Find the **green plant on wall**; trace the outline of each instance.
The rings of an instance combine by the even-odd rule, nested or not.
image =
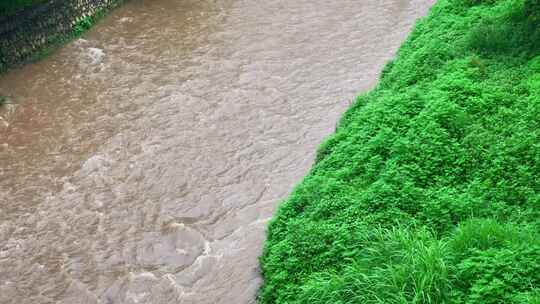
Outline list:
[[[86,31],[91,28],[94,23],[94,18],[90,17],[91,16],[86,16],[74,26],[73,34],[76,36],[79,36]]]

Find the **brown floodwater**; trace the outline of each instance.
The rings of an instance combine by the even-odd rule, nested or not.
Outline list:
[[[0,76],[0,93],[8,95],[10,103],[0,110],[0,304],[9,303],[131,303],[253,303],[261,281],[257,262],[265,236],[265,228],[277,205],[311,167],[318,144],[333,131],[339,117],[357,94],[373,86],[384,63],[392,57],[416,18],[425,14],[433,0],[147,0],[134,0],[116,10],[85,35],[41,61]]]

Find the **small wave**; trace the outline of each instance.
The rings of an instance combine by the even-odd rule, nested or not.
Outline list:
[[[98,48],[90,47],[86,50],[88,50],[88,53],[87,53],[91,61],[90,63],[92,64],[92,65],[101,63],[105,54],[103,50]]]

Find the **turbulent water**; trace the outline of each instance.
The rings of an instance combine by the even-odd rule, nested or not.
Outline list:
[[[158,0],[150,1],[134,0],[114,12],[81,39],[71,43],[43,61],[13,71],[0,77],[0,93],[9,96],[9,104],[0,109],[0,303],[235,303],[253,303],[261,282],[257,260],[264,240],[266,224],[278,204],[309,169],[320,141],[333,131],[339,116],[358,93],[373,86],[384,63],[391,58],[416,18],[424,14],[433,0]]]

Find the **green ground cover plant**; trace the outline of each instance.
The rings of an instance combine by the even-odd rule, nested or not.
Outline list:
[[[259,303],[361,304],[378,303],[453,303],[478,304],[501,303],[540,304],[540,29],[539,24],[540,0],[439,0],[427,17],[419,21],[393,61],[387,64],[375,89],[359,97],[342,118],[334,134],[320,146],[314,167],[281,206],[270,224],[261,264],[264,283],[259,295]]]

